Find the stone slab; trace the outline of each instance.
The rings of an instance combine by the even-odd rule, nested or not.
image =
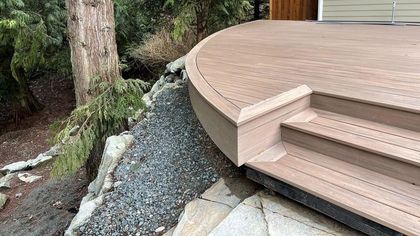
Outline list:
[[[313,235],[342,235],[357,236],[362,234],[338,222],[295,202],[289,200],[279,195],[271,195],[266,191],[262,191],[246,199],[233,210],[210,234],[214,236],[241,235],[262,235],[277,236],[286,235],[290,236]]]

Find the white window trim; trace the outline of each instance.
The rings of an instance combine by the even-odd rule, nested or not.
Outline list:
[[[323,0],[318,0],[318,21],[323,21]]]

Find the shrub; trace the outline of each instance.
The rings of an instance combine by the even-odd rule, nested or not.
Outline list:
[[[194,38],[190,32],[185,34],[180,40],[175,40],[167,29],[163,27],[163,29],[152,35],[145,40],[143,44],[132,48],[130,54],[133,58],[139,61],[148,67],[152,70],[161,69],[165,65],[170,62],[175,60],[180,57],[188,53],[195,44]]]
[[[76,108],[67,119],[52,126],[52,131],[57,133],[54,138],[53,142],[62,145],[61,153],[55,161],[52,172],[53,176],[57,177],[61,177],[67,174],[76,172],[81,167],[85,164],[96,142],[112,135],[125,123],[128,117],[133,116],[135,112],[141,108],[145,107],[142,99],[143,91],[147,89],[149,85],[140,80],[124,80],[120,78],[113,83],[105,82],[97,83],[97,79],[94,80],[92,90],[98,95],[85,105]]]

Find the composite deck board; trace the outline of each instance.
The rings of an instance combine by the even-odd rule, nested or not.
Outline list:
[[[401,232],[410,235],[420,235],[420,230],[419,217],[416,216],[420,209],[417,199],[410,198],[398,192],[393,191],[388,188],[383,188],[379,185],[388,185],[386,176],[384,176],[383,183],[371,183],[368,176],[373,175],[378,175],[377,173],[340,161],[343,168],[356,175],[361,175],[366,177],[362,179],[354,177],[353,174],[339,172],[335,169],[331,169],[324,167],[326,163],[318,164],[319,160],[315,158],[317,154],[306,150],[306,154],[310,154],[304,158],[314,161],[310,162],[305,159],[301,158],[302,154],[287,155],[274,162],[251,162],[247,164],[248,166],[287,183],[300,188],[308,192],[331,202],[339,206],[368,218],[374,219],[378,222],[389,227],[395,228]],[[382,178],[375,178],[376,182]],[[315,168],[320,171],[314,172]],[[416,192],[417,197],[420,192]],[[340,160],[335,159],[336,162]]]
[[[404,148],[413,150],[419,152],[420,157],[420,142],[418,141],[402,137],[398,135],[387,133],[382,132],[370,129],[371,128],[365,128],[354,125],[348,124],[344,122],[328,119],[329,118],[319,117],[310,122],[321,125],[327,127],[335,129],[359,136],[379,141],[385,143],[398,146]]]
[[[238,166],[245,165],[360,216],[408,235],[420,235],[420,26],[352,24],[334,24],[310,22],[276,21],[258,21],[235,26],[218,32],[201,41],[187,56],[186,67],[189,77],[190,96],[194,110],[206,131],[220,149]]]
[[[310,122],[291,122],[283,124],[283,125],[302,132],[307,133],[330,140],[353,147],[363,150],[371,152],[404,162],[419,166],[420,166],[420,152],[418,151],[390,143],[380,141],[371,137],[368,137],[354,133],[334,128],[321,124]]]
[[[299,170],[326,182],[330,183],[370,199],[417,217],[420,217],[420,202],[416,199],[406,197],[397,192],[391,191],[365,181],[362,181],[351,176],[338,172],[330,167],[326,167],[320,166],[315,163],[295,157],[295,156],[290,155],[279,160],[276,164],[284,165]]]
[[[280,93],[303,84],[321,92],[335,93],[327,88],[330,85],[343,89],[335,92],[342,96],[353,96],[349,88],[357,87],[367,94],[360,99],[367,99],[386,104],[391,103],[396,106],[406,106],[412,110],[420,110],[420,79],[420,27],[401,26],[357,25],[322,24],[306,22],[282,22],[274,21],[266,22],[262,21],[233,28],[221,33],[207,42],[197,56],[197,63],[201,73],[210,83],[221,85],[218,81],[228,82],[224,84],[231,90],[236,86],[230,86],[229,82],[236,82],[242,76],[246,79],[248,87],[256,87],[262,83],[273,86],[269,91],[253,91],[253,96],[263,100],[272,96],[272,89]],[[229,94],[229,98],[248,103],[259,101],[254,99],[234,98]],[[368,98],[370,91],[385,94],[381,97]],[[394,100],[394,95],[403,97]],[[262,93],[258,97],[255,93]],[[221,90],[221,96],[225,95]]]
[[[392,126],[382,124],[352,117],[335,113],[317,109],[314,109],[317,113],[323,117],[333,120],[352,125],[369,129],[387,134],[390,134],[398,136],[420,142],[420,133],[412,131],[407,129],[403,129]]]
[[[317,164],[317,165],[322,166],[328,168],[332,168],[337,172],[345,174],[361,181],[367,182],[382,188],[404,196],[404,198],[410,198],[415,200],[420,201],[420,186],[415,185],[384,175],[378,173],[356,165],[350,164],[346,162],[318,153],[302,148],[292,144],[285,143],[285,148],[289,154]]]

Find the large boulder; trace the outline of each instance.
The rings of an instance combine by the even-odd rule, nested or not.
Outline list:
[[[173,236],[194,235],[208,235],[220,222],[224,220],[235,207],[244,199],[254,194],[259,187],[256,184],[249,180],[244,178],[226,178],[220,180],[204,193],[202,194],[201,198],[196,199],[186,205],[184,212],[180,216],[178,225],[176,226],[171,235]]]
[[[104,150],[103,154],[96,179],[89,185],[89,192],[91,192],[98,196],[109,191],[112,187],[113,182],[112,179],[112,174],[118,163],[122,157],[124,153],[133,142],[135,138],[131,135],[125,135],[116,136],[112,136],[107,139]]]
[[[231,213],[207,235],[218,236],[251,235],[288,235],[292,236],[309,235],[352,235],[356,236],[361,234],[313,210],[289,200],[279,195],[271,195],[265,190],[246,199],[231,211]]]

